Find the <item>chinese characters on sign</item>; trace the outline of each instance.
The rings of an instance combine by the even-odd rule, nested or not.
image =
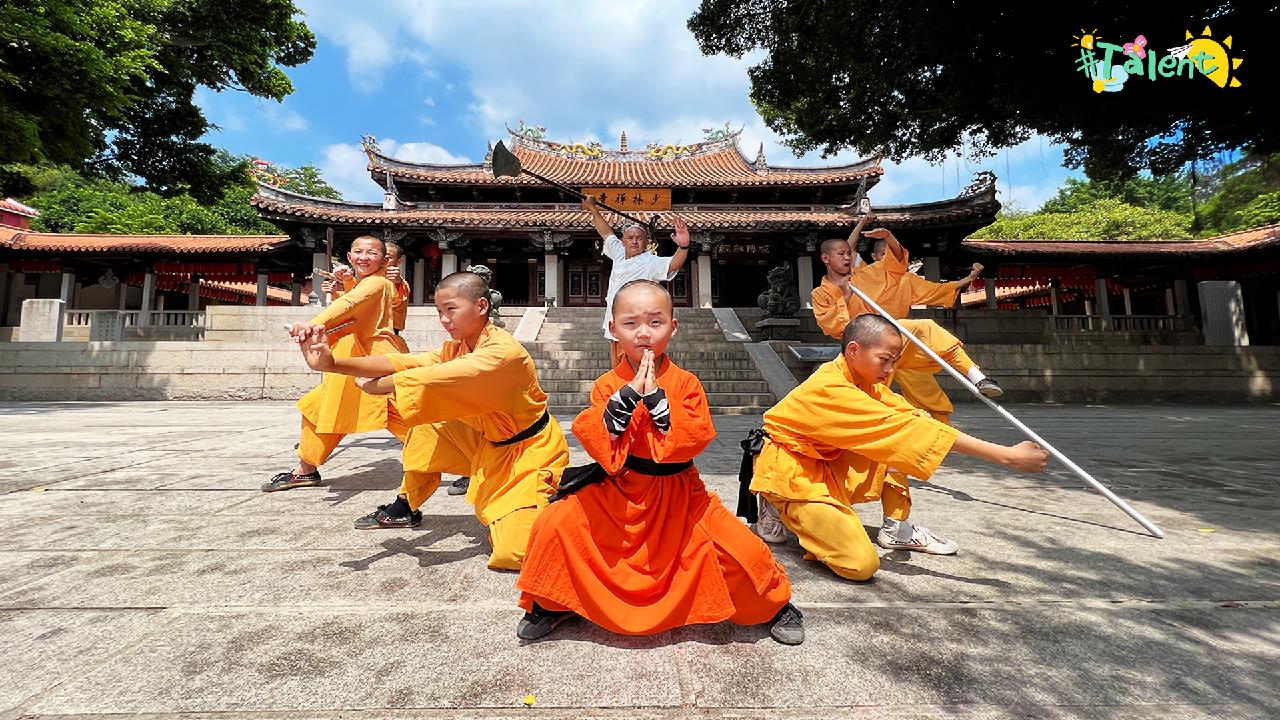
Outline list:
[[[759,259],[768,259],[771,254],[771,246],[764,242],[723,242],[714,246],[713,253],[713,258],[717,260],[736,260]]]
[[[598,188],[584,187],[581,193],[595,197],[599,201],[607,204],[619,210],[666,211],[671,209],[671,188]]]

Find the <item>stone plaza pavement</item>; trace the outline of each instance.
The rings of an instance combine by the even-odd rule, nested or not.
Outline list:
[[[427,520],[415,530],[355,532],[351,520],[391,498],[398,481],[398,443],[383,433],[349,438],[325,468],[326,486],[268,495],[257,486],[290,465],[299,421],[290,403],[14,403],[0,406],[0,700],[0,720],[19,717],[136,718],[768,717],[775,718],[1262,718],[1280,715],[1280,407],[1010,405],[1011,410],[1165,529],[1168,539],[1158,541],[1062,467],[1037,476],[1016,475],[963,458],[949,459],[932,483],[917,486],[914,519],[958,540],[962,553],[951,558],[882,551],[882,570],[869,584],[842,581],[789,545],[778,549],[806,618],[808,641],[798,648],[777,645],[762,627],[700,626],[642,638],[612,636],[576,619],[542,642],[522,645],[516,638],[515,575],[485,570],[486,539],[463,499],[439,493],[423,507]],[[698,462],[710,486],[733,504],[740,437],[759,417],[719,417],[720,438]],[[1019,438],[982,405],[960,405],[957,426],[1007,443]],[[876,506],[866,506],[862,518],[872,529],[880,523]]]

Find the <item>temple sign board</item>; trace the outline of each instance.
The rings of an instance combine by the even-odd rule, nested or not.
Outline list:
[[[628,211],[634,210],[647,211],[667,211],[671,209],[671,188],[630,188],[614,187],[610,188],[590,187],[583,187],[581,191],[584,195],[590,195],[621,210]]]

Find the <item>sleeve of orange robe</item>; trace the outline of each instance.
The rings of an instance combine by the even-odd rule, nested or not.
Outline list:
[[[380,317],[381,302],[386,293],[390,290],[390,283],[385,278],[367,277],[350,291],[333,300],[325,310],[312,318],[311,323],[332,327],[350,319],[356,319],[355,323],[328,335],[330,343],[356,332],[362,336],[372,335],[377,329],[375,326]]]
[[[839,340],[850,319],[848,307],[842,296],[834,296],[825,285],[818,285],[811,293],[811,301],[816,322],[825,334]]]
[[[903,276],[903,286],[909,294],[911,305],[926,305],[951,307],[955,302],[957,296],[962,289],[962,281],[955,281],[943,283],[933,282],[913,273],[908,273]]]
[[[510,408],[512,394],[520,391],[511,381],[520,368],[511,368],[512,355],[502,344],[492,343],[447,361],[425,364],[398,372],[393,375],[396,406],[407,423],[413,425],[436,422]],[[400,355],[392,359],[393,364],[406,358],[431,359],[430,352],[424,356]]]
[[[639,405],[626,432],[615,439],[606,428],[604,416],[608,399],[627,382],[613,372],[599,378],[593,387],[591,404],[574,419],[572,431],[582,444],[585,451],[610,474],[619,473],[629,453],[659,462],[683,462],[694,459],[714,438],[715,433],[704,391],[699,381],[689,373],[670,371],[659,378],[659,386],[666,392],[671,422],[670,430],[666,433],[657,432],[646,412],[640,412]]]
[[[394,286],[395,293],[392,300],[393,320],[393,325],[395,329],[401,330],[405,328],[407,318],[408,302],[410,298],[410,289],[408,283],[401,278]]]
[[[806,393],[801,403],[786,406],[791,412],[777,414],[770,420],[789,436],[853,452],[922,479],[929,478],[950,450],[958,434],[956,429],[927,417],[922,417],[903,399],[884,388],[885,400],[878,400],[850,383],[833,383]]]

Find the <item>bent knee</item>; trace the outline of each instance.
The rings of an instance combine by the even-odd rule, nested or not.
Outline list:
[[[836,558],[827,559],[825,563],[830,569],[842,578],[857,581],[869,580],[879,570],[880,564],[878,556],[873,554],[869,559],[861,560],[854,562],[841,562]]]
[[[512,548],[495,548],[489,557],[488,568],[495,570],[512,570],[516,571],[521,570],[525,554],[523,550],[518,551]]]

